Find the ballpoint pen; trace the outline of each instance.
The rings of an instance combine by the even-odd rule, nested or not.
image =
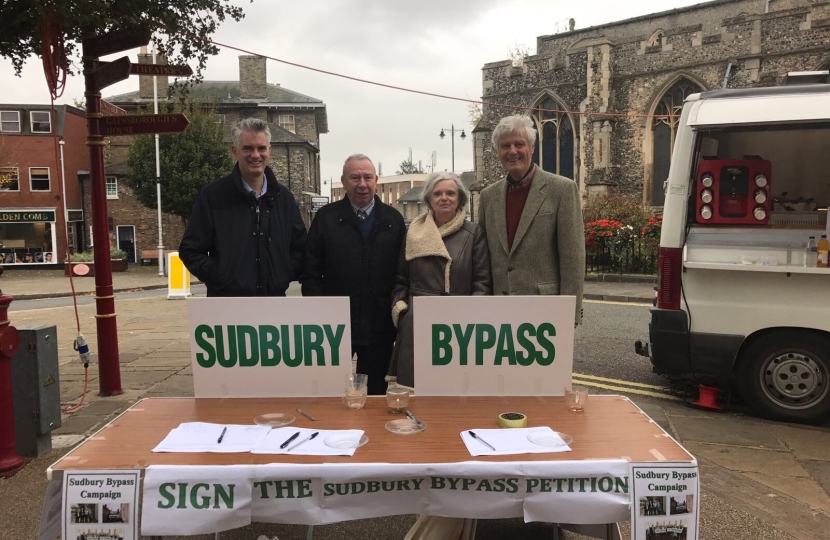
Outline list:
[[[295,439],[300,435],[300,432],[296,432],[291,436],[283,443],[280,445],[280,449],[284,449],[285,448]]]
[[[314,432],[308,437],[298,442],[286,450],[289,451],[289,452],[294,449],[308,441],[313,439],[320,433],[318,432]]]
[[[496,449],[489,443],[475,434],[472,430],[468,430],[468,433],[475,439],[479,441],[491,449],[491,450],[496,451]]]
[[[409,410],[405,410],[405,413],[408,418],[414,423],[415,423],[418,428],[423,429],[423,425]]]
[[[315,421],[317,420],[312,416],[304,411],[298,408],[295,410],[302,415],[310,420]]]
[[[222,431],[217,441],[217,444],[222,443],[223,439],[224,436],[227,430],[227,426],[225,426]]]

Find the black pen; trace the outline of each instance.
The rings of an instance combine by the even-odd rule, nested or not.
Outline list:
[[[217,441],[217,444],[222,443],[223,439],[224,436],[227,430],[227,426],[225,426],[222,431]]]
[[[290,447],[287,451],[290,451],[298,447],[306,442],[315,438],[319,433],[320,432],[314,432],[308,437],[298,442],[294,445]]]
[[[491,450],[496,451],[496,450],[492,445],[476,435],[472,430],[468,430],[468,432],[471,436],[485,445],[491,449]]]
[[[295,439],[300,435],[300,432],[296,432],[283,443],[280,445],[280,449],[284,449],[285,448]]]

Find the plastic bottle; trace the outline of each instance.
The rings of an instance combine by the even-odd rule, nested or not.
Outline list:
[[[817,245],[817,267],[826,268],[830,265],[830,261],[829,257],[830,251],[830,241],[828,241],[826,234],[822,234],[820,239]]]
[[[814,236],[810,236],[805,250],[805,261],[804,266],[807,267],[812,268],[816,267],[817,263],[817,244]]]

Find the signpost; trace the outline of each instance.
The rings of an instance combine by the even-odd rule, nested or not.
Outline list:
[[[152,134],[159,133],[181,133],[188,127],[189,121],[185,115],[180,113],[171,114],[108,116],[101,117],[102,125],[102,134],[106,136]]]
[[[325,196],[316,196],[311,198],[311,211],[312,213],[316,212],[324,206],[329,203],[329,197]]]
[[[110,116],[104,116],[100,90],[126,78],[131,74],[158,74],[159,66],[135,66],[126,56],[109,63],[99,62],[100,57],[146,45],[153,34],[148,29],[134,28],[101,34],[90,32],[83,36],[82,45],[88,132],[87,144],[90,153],[93,247],[94,251],[96,294],[96,323],[99,354],[99,395],[110,396],[123,393],[121,386],[116,318],[110,254],[104,161],[104,136],[109,135],[130,135],[146,133],[178,133],[184,130],[190,122],[182,115],[123,115],[123,111],[111,106],[105,111]],[[186,66],[164,66],[173,75],[191,74],[190,68]]]
[[[182,76],[188,76],[192,75],[192,69],[187,65],[167,65],[145,64],[130,64],[130,74],[135,75],[166,76],[173,76],[177,77]]]

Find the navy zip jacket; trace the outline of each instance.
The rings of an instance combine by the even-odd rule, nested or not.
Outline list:
[[[189,271],[207,285],[207,296],[241,297],[260,296],[283,296],[291,281],[299,279],[305,251],[306,230],[294,197],[288,189],[278,183],[270,167],[265,169],[267,192],[258,201],[253,193],[246,190],[237,164],[231,174],[202,188],[195,204],[179,249],[179,255]]]

